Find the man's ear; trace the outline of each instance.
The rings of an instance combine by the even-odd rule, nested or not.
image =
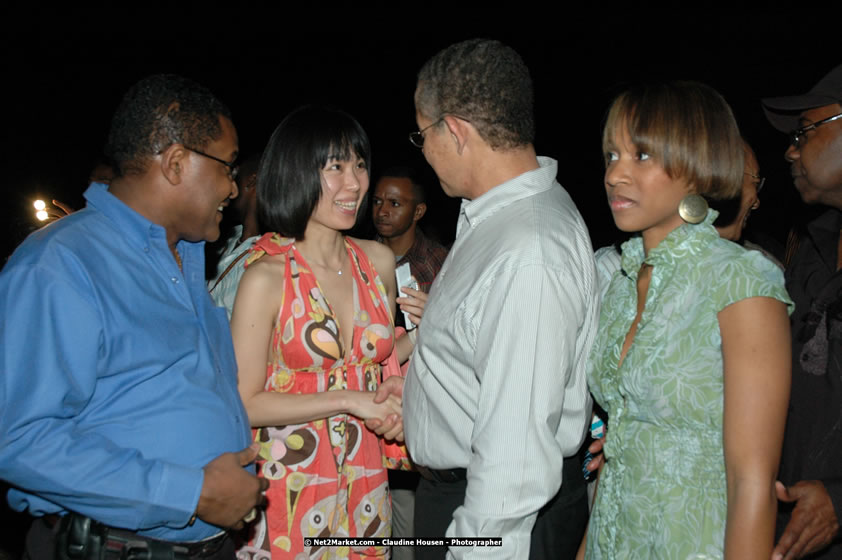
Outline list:
[[[244,178],[239,186],[241,193],[248,191],[249,192],[256,193],[257,178],[257,174],[255,173]]]
[[[181,144],[175,143],[166,148],[160,155],[160,169],[163,176],[172,184],[179,184],[182,180],[182,175],[185,171],[185,166],[187,163],[187,151]]]
[[[456,144],[457,152],[461,155],[468,142],[472,125],[467,121],[451,115],[445,115],[444,120],[445,124],[452,139]]]
[[[416,204],[413,217],[413,221],[416,222],[420,220],[426,213],[427,207],[426,203],[421,203]]]

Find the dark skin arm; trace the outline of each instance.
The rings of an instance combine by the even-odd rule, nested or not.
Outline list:
[[[65,203],[55,199],[52,200],[53,205],[60,209],[64,213],[62,214],[54,211],[50,212],[57,218],[64,217],[65,215],[69,215],[75,212],[75,209]]]

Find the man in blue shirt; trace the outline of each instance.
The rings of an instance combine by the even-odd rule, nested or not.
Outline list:
[[[204,283],[203,241],[217,239],[222,210],[236,194],[237,136],[226,107],[202,86],[178,76],[162,75],[144,79],[129,90],[113,118],[107,149],[117,172],[110,186],[93,183],[86,192],[87,207],[31,235],[16,251],[0,275],[0,440],[0,477],[13,485],[7,497],[12,508],[38,516],[27,538],[28,558],[63,556],[98,558],[140,549],[152,558],[233,557],[233,545],[223,529],[240,527],[262,501],[267,482],[254,476],[246,467],[254,460],[248,420],[237,393],[236,365],[225,309],[213,307]]]

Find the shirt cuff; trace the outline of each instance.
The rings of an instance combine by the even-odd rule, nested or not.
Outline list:
[[[480,515],[473,515],[466,510],[465,506],[461,506],[454,513],[454,518],[446,532],[446,537],[475,537],[502,538],[502,547],[450,547],[447,557],[457,559],[493,559],[528,558],[531,540],[531,532],[537,517],[537,511],[523,518],[490,518]]]
[[[155,516],[159,522],[169,527],[176,528],[186,527],[196,511],[204,480],[204,472],[202,468],[189,467],[166,462],[163,466],[159,483],[153,501],[162,508]]]

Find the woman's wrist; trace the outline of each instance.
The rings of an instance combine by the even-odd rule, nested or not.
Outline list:
[[[336,390],[326,392],[333,400],[330,405],[331,409],[335,410],[337,414],[354,414],[355,408],[355,402],[352,395],[351,396],[352,391],[346,390]]]

